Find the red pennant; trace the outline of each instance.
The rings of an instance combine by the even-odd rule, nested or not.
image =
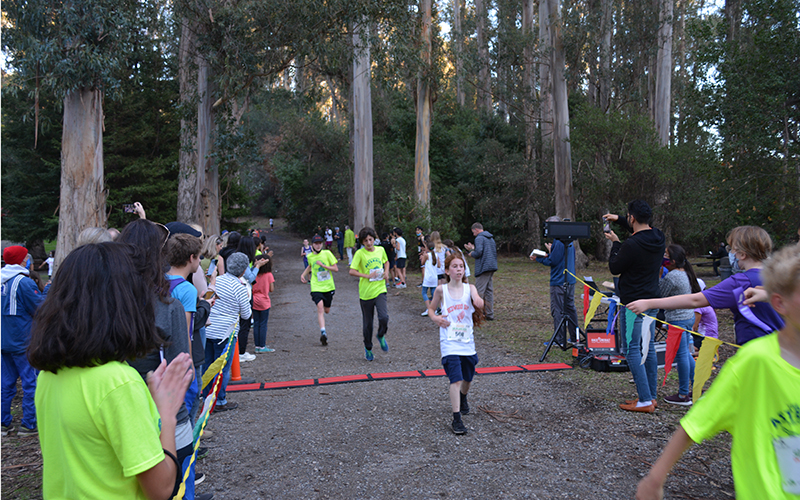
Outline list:
[[[583,315],[585,319],[589,307],[590,301],[590,288],[588,285],[584,285],[583,304]]]
[[[664,365],[665,373],[662,386],[666,384],[666,378],[670,371],[680,343],[682,335],[685,330],[673,325],[669,325],[666,350],[665,355],[665,367]]]

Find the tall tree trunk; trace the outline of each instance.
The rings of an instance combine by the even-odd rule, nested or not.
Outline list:
[[[198,184],[198,167],[196,145],[197,132],[193,118],[183,117],[180,123],[180,140],[177,215],[177,220],[189,223],[202,223],[198,216],[201,212],[200,203],[200,196],[197,190]],[[197,80],[196,69],[194,69],[196,50],[196,28],[185,17],[181,22],[181,36],[178,55],[179,63],[178,71],[180,99],[181,105],[187,109],[193,101],[197,87]],[[196,119],[196,113],[192,113],[192,117]]]
[[[211,70],[208,61],[203,57],[198,55],[198,95],[197,150],[198,168],[196,192],[200,197],[198,219],[204,230],[204,234],[220,234],[221,208],[219,178],[217,165],[210,156],[213,145],[213,131],[214,125],[212,88],[210,80],[211,76]]]
[[[488,44],[486,29],[487,14],[485,0],[475,0],[475,5],[477,20],[477,36],[479,67],[477,97],[477,110],[491,114],[493,111],[492,106],[491,83],[490,66]]]
[[[740,28],[742,15],[741,10],[741,0],[725,0],[725,17],[728,24],[727,41],[731,43],[735,42],[738,38],[739,28]]]
[[[295,60],[296,64],[295,71],[295,90],[298,95],[302,95],[306,92],[307,88],[307,75],[306,56],[298,56]]]
[[[673,16],[673,0],[659,0],[659,21],[657,67],[656,72],[656,85],[655,124],[660,144],[665,147],[670,144],[671,120],[671,86],[673,65],[672,60]]]
[[[522,19],[522,27],[524,42],[523,57],[524,61],[523,74],[523,105],[525,124],[525,158],[529,161],[534,160],[535,156],[536,121],[534,116],[535,98],[534,63],[534,39],[533,35],[534,21],[534,10],[535,0],[523,0]]]
[[[327,85],[331,98],[330,118],[331,122],[341,126],[341,121],[338,108],[339,107],[338,100],[334,83],[332,78],[328,75],[325,76]]]
[[[102,93],[98,90],[78,89],[69,92],[64,98],[61,167],[60,202],[56,260],[56,268],[75,247],[79,233],[87,227],[107,227],[106,194],[104,187],[103,141],[103,118]]]
[[[463,65],[463,39],[462,4],[463,0],[453,0],[453,36],[455,40],[454,46],[455,50],[456,93],[457,102],[462,108],[465,104],[465,99]]]
[[[430,207],[431,189],[429,157],[431,118],[431,89],[430,85],[432,41],[431,37],[432,9],[432,0],[420,0],[420,7],[422,18],[421,32],[422,60],[423,68],[417,82],[417,93],[416,112],[417,116],[416,129],[415,164],[415,192],[417,202],[426,207]]]
[[[551,76],[552,47],[551,42],[551,23],[548,0],[539,0],[539,39],[540,53],[539,76],[540,98],[539,102],[542,144],[542,152],[551,151],[553,138],[553,102]]]
[[[686,34],[685,30],[686,10],[686,0],[677,0],[678,12],[676,26],[676,32],[674,35],[678,40],[678,63],[680,67],[678,75],[678,88],[673,92],[676,96],[677,120],[677,132],[676,143],[686,143],[685,117],[686,99],[685,94],[687,74],[686,63]]]
[[[613,4],[613,0],[601,0],[601,42],[600,53],[599,106],[604,112],[608,112],[610,107],[611,85],[612,34],[613,30],[612,24],[613,20],[612,14]]]
[[[354,202],[355,208],[354,231],[358,232],[363,227],[374,227],[373,149],[373,138],[371,104],[369,35],[366,20],[362,24],[358,24],[354,27],[353,38],[353,45],[356,52],[353,64],[353,84],[354,174]]]

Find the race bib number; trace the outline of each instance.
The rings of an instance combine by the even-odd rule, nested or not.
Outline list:
[[[370,275],[373,271],[377,274],[375,276],[370,278],[369,281],[380,281],[384,279],[384,272],[383,268],[379,268],[377,269],[371,270],[371,271]]]
[[[792,436],[788,437],[774,439],[773,443],[779,468],[781,473],[783,490],[787,493],[794,494],[800,494],[800,436]]]
[[[322,270],[317,273],[317,281],[320,282],[326,281],[332,278],[329,271],[327,270]]]
[[[457,342],[468,343],[472,341],[473,335],[473,329],[472,325],[457,323],[450,323],[447,329],[447,340]]]

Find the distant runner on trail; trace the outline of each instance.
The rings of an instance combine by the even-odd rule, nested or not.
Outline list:
[[[362,331],[364,339],[365,356],[368,361],[372,361],[374,357],[372,350],[373,344],[372,340],[374,311],[377,310],[379,323],[377,337],[383,351],[388,352],[389,348],[385,339],[389,319],[387,303],[387,282],[390,278],[388,258],[383,248],[375,245],[377,234],[373,228],[365,227],[359,232],[359,239],[362,247],[356,252],[349,272],[351,276],[359,277],[359,295],[362,314]]]
[[[307,282],[306,276],[310,274],[311,297],[316,305],[320,330],[320,341],[323,346],[327,345],[327,335],[324,315],[329,313],[335,291],[335,286],[332,272],[338,272],[337,260],[331,251],[322,249],[324,239],[316,234],[312,239],[312,253],[307,256],[308,265],[304,270],[300,277],[302,284]]]

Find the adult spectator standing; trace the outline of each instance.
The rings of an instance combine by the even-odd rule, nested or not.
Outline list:
[[[484,306],[485,318],[490,321],[494,321],[493,306],[493,284],[492,280],[494,272],[497,271],[497,255],[496,244],[492,234],[483,229],[482,223],[477,222],[472,225],[471,230],[475,239],[475,243],[466,243],[465,248],[475,260],[475,265],[476,287],[481,297],[484,301]]]
[[[535,257],[531,255],[530,259],[550,267],[550,307],[554,325],[554,331],[558,328],[561,320],[565,314],[572,322],[572,327],[579,326],[574,301],[574,296],[576,280],[575,275],[575,249],[572,241],[566,248],[564,243],[557,239],[551,244],[546,242],[545,246],[548,251],[548,255],[541,257]],[[562,222],[561,218],[557,216],[548,217],[547,222]],[[563,344],[567,339],[562,335],[558,335],[556,342]],[[565,250],[567,254],[567,262],[566,267],[570,274],[566,274],[564,262]]]
[[[628,304],[636,300],[660,297],[658,285],[660,271],[665,248],[665,236],[659,229],[651,227],[652,211],[649,205],[643,200],[634,200],[629,203],[627,216],[622,218],[614,214],[606,214],[602,217],[608,221],[616,221],[624,229],[633,233],[623,244],[613,231],[606,232],[605,237],[613,242],[609,260],[609,269],[613,275],[620,275],[618,294],[622,304]],[[657,361],[654,342],[654,322],[650,327],[649,349],[644,365],[641,364],[643,314],[637,314],[629,343],[624,333],[622,336],[626,359],[637,388],[638,400],[620,404],[620,408],[627,411],[645,412],[654,413],[657,387]],[[627,332],[626,314],[620,314],[621,332]],[[656,317],[657,309],[649,309],[642,312],[646,315]]]
[[[336,242],[339,255],[339,260],[344,260],[344,236],[339,227],[337,226],[334,233],[334,239]]]
[[[344,242],[344,247],[345,247],[348,259],[348,266],[352,264],[353,257],[353,253],[355,249],[355,235],[353,230],[348,226],[350,225],[345,225]]]
[[[33,435],[37,433],[37,424],[35,404],[35,396],[37,372],[29,363],[26,353],[30,340],[33,315],[44,299],[37,285],[29,276],[29,272],[23,265],[29,251],[23,246],[9,246],[3,252],[3,259],[7,265],[0,272],[2,279],[2,342],[1,350],[2,392],[2,435],[6,435],[13,430],[11,410],[11,403],[17,392],[16,381],[20,378],[24,394],[22,403],[23,413],[19,435]]]

